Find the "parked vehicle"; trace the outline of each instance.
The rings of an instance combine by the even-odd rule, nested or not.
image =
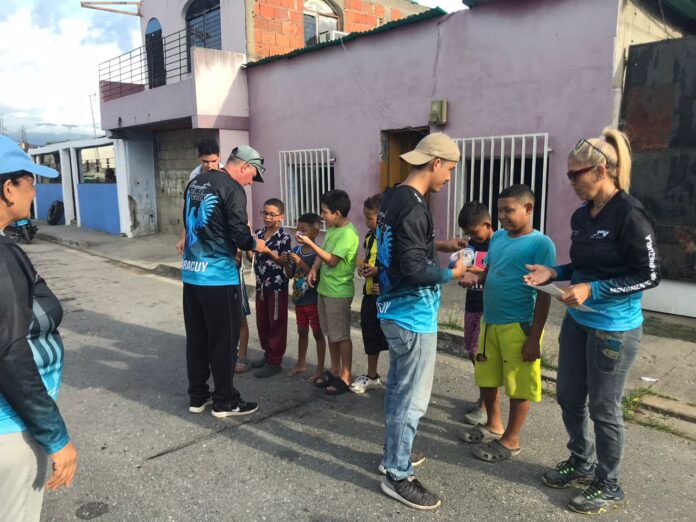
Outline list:
[[[8,235],[12,238],[19,242],[31,243],[38,230],[38,227],[32,224],[31,220],[25,219],[16,222],[12,225],[8,227]]]

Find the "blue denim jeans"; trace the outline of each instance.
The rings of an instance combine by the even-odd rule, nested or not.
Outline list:
[[[425,414],[431,395],[436,357],[437,333],[419,334],[402,328],[392,321],[386,320],[380,323],[389,347],[390,366],[386,388],[384,408],[385,414],[385,445],[383,461],[384,466],[393,479],[402,480],[414,474],[411,462],[411,451],[420,418]]]
[[[563,322],[559,339],[560,346],[557,379],[557,400],[562,410],[563,421],[569,437],[568,448],[583,467],[592,466],[596,444],[597,464],[595,471],[595,479],[606,483],[612,487],[619,485],[619,471],[624,449],[624,428],[622,406],[622,398],[629,371],[637,353],[642,333],[642,327],[622,332],[611,332],[584,327],[567,315]],[[589,419],[593,420],[595,436],[593,441],[589,433]]]

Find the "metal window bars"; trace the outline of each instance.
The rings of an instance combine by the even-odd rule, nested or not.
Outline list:
[[[281,184],[281,198],[285,204],[285,227],[295,227],[298,218],[303,214],[309,212],[320,214],[320,198],[322,194],[333,189],[335,185],[333,161],[328,148],[279,151],[280,178]],[[325,230],[325,226],[322,222],[322,230]]]
[[[181,81],[189,77],[191,66],[190,47],[221,48],[221,34],[220,25],[211,24],[202,28],[199,23],[163,37],[146,35],[146,45],[99,64],[100,97],[102,102],[116,99],[146,90]]]
[[[447,236],[453,237],[459,234],[458,215],[463,205],[469,201],[478,201],[487,205],[494,223],[497,221],[497,206],[498,194],[505,188],[513,184],[522,183],[529,185],[536,195],[536,203],[533,220],[534,226],[543,233],[545,229],[547,201],[548,160],[550,151],[548,133],[528,134],[470,138],[455,140],[460,148],[462,155],[449,183],[447,197]]]

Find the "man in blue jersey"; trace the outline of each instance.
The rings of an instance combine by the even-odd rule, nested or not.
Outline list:
[[[463,276],[466,270],[461,257],[453,269],[441,269],[438,264],[432,219],[426,199],[427,193],[440,191],[449,180],[460,157],[459,148],[452,139],[441,132],[427,135],[413,150],[401,156],[412,168],[405,182],[385,193],[379,209],[377,230],[380,297],[378,301],[378,316],[389,347],[390,366],[385,397],[385,448],[382,465],[386,472],[381,488],[384,493],[409,506],[418,509],[435,509],[441,505],[441,498],[426,489],[415,479],[411,462],[411,449],[420,418],[425,414],[432,388],[436,355],[438,313],[440,302],[440,284]]]
[[[236,260],[237,249],[261,251],[266,243],[252,235],[247,223],[245,186],[255,181],[262,183],[263,159],[256,150],[248,146],[239,146],[233,150],[223,168],[202,173],[189,182],[185,191],[184,213],[185,239],[182,266],[184,316],[187,339],[186,350],[190,405],[190,413],[201,413],[212,403],[212,415],[219,418],[252,414],[259,408],[257,403],[243,401],[233,382],[240,328],[242,294]],[[212,372],[215,388],[211,394],[207,382]]]

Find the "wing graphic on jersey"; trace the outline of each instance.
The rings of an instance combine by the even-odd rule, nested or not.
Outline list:
[[[212,194],[208,194],[200,203],[197,210],[190,206],[190,197],[187,195],[187,212],[186,219],[187,241],[189,249],[198,242],[198,236],[197,232],[206,226],[218,201],[218,197]]]

